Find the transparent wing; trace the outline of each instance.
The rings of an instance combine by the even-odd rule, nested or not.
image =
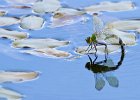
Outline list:
[[[118,87],[119,86],[119,82],[117,78],[113,75],[113,72],[107,72],[103,73],[103,75],[108,82],[110,86],[114,87]],[[111,67],[115,67],[114,62],[113,63],[112,59],[108,59],[106,63],[103,64],[106,66]]]
[[[117,77],[113,76],[113,73],[111,72],[105,72],[107,73],[103,73],[103,74],[105,78],[108,82],[110,86],[114,87],[118,87],[119,85],[119,79],[118,81]]]
[[[102,90],[105,85],[105,80],[104,82],[103,75],[100,73],[96,73],[95,75],[94,73],[95,79],[95,88],[100,91],[101,90]]]
[[[119,19],[113,16],[105,15],[104,14],[100,16],[100,17],[105,25],[106,25],[115,21],[118,21]]]
[[[100,17],[97,16],[99,15],[93,15],[93,19],[94,29],[95,32],[100,33],[102,32],[104,28],[104,24]]]

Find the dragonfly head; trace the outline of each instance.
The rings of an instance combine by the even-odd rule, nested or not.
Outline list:
[[[98,16],[98,13],[93,13],[93,16]]]
[[[87,37],[86,40],[87,43],[90,44],[92,43],[91,37]]]
[[[86,67],[89,71],[90,70],[91,64],[90,62],[87,62],[85,66],[85,69]]]

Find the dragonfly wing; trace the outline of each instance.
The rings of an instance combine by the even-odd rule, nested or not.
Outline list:
[[[113,67],[115,67],[115,65],[112,59],[107,59],[106,63],[104,63],[104,66]]]
[[[103,74],[105,78],[108,82],[110,86],[114,87],[118,87],[119,85],[119,79],[118,81],[117,77],[113,76],[112,72],[105,72],[107,73],[103,73]]]
[[[114,76],[113,76],[112,72],[107,72],[102,74],[104,75],[104,76],[108,82],[110,86],[114,87],[118,87],[119,86],[119,82],[117,78]],[[111,67],[115,67],[114,62],[113,63],[112,59],[107,59],[107,62],[103,64],[106,66]]]
[[[105,85],[105,81],[103,79],[103,75],[99,73],[98,73],[96,74],[95,75],[95,88],[100,91],[101,90],[102,90]]]
[[[104,28],[104,24],[100,17],[97,16],[99,15],[93,15],[93,19],[94,27],[94,31],[98,33],[102,32]]]

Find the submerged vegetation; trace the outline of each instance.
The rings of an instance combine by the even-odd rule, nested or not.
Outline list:
[[[133,2],[130,1],[112,2],[107,1],[81,8],[73,8],[66,5],[62,4],[60,0],[4,0],[9,3],[5,6],[1,5],[0,10],[1,8],[0,15],[0,38],[6,38],[11,40],[10,42],[13,48],[21,48],[17,50],[21,53],[26,53],[42,57],[45,56],[61,58],[68,58],[72,56],[76,59],[80,57],[75,57],[75,55],[88,55],[90,62],[86,62],[86,68],[94,73],[95,77],[95,88],[100,91],[104,87],[105,83],[102,77],[103,75],[110,85],[114,87],[118,87],[119,83],[118,79],[113,76],[108,76],[107,73],[118,69],[122,63],[124,58],[125,52],[124,46],[131,46],[136,44],[136,34],[128,31],[135,31],[140,32],[140,20],[120,20],[114,21],[107,23],[103,23],[103,21],[100,17],[102,11],[111,12],[127,11],[131,10],[135,10],[135,6]],[[41,30],[45,28],[50,28],[52,29],[58,27],[62,27],[66,25],[70,25],[78,22],[82,22],[86,23],[91,16],[93,17],[93,26],[95,30],[93,30],[93,34],[91,36],[87,37],[85,42],[88,43],[84,46],[77,45],[80,46],[72,50],[75,54],[71,54],[69,51],[58,49],[61,47],[65,47],[71,44],[71,41],[67,40],[51,38],[45,37],[47,38],[35,38],[31,37],[30,31],[36,31]],[[37,78],[39,74],[38,72],[20,72],[6,71],[2,71],[0,74],[0,83],[10,82],[13,83],[17,83],[31,80]],[[9,100],[21,100],[23,96],[15,91],[4,88],[0,88],[0,98],[6,98]],[[118,50],[121,49],[121,57],[116,66],[112,59],[108,58],[109,54]],[[97,62],[98,54],[105,54],[105,60]],[[17,24],[17,30],[8,28],[5,28],[5,26],[12,26]],[[44,16],[48,14],[51,15],[49,20],[45,19]],[[95,59],[93,62],[90,55],[95,55]],[[10,13],[16,16],[9,16]],[[48,22],[47,26],[44,25]],[[22,10],[26,10],[23,13]],[[26,11],[27,15],[25,16]],[[31,49],[24,49],[29,48]],[[12,13],[11,11],[12,8]],[[27,32],[24,31],[29,31]]]

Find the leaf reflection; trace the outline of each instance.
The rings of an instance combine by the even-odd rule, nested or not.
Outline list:
[[[92,59],[89,54],[88,57],[90,61],[86,63],[85,67],[89,70],[93,72],[95,77],[95,88],[100,91],[101,90],[102,90],[105,85],[105,81],[104,78],[105,78],[107,82],[108,80],[109,85],[113,87],[118,87],[119,85],[119,79],[118,81],[117,77],[114,76],[112,72],[118,69],[121,65],[124,59],[125,55],[125,48],[123,43],[119,44],[121,45],[121,56],[117,64],[115,65],[112,59],[107,57],[107,59],[105,56],[105,60],[100,61],[96,61],[98,57],[97,55],[93,61]]]

